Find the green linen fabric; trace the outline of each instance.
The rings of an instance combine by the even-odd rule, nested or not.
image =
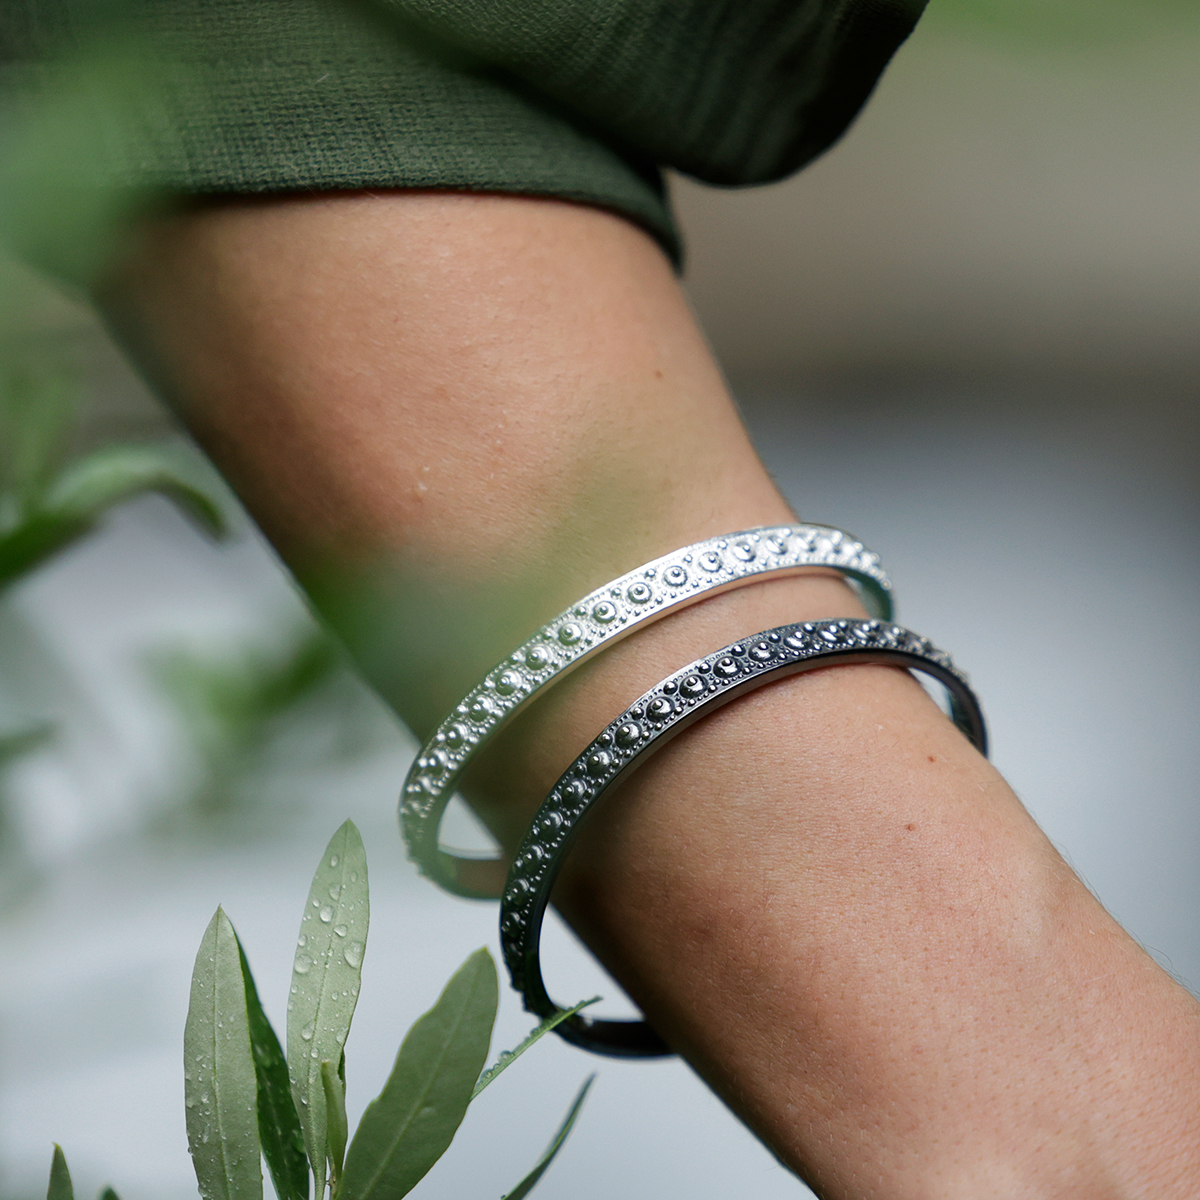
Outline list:
[[[787,176],[828,147],[854,118],[893,52],[914,26],[924,0],[0,0],[0,224],[52,267],[70,272],[70,222],[95,233],[98,212],[112,218],[132,196],[384,187],[484,190],[553,196],[612,208],[645,227],[677,258],[680,250],[659,173],[665,165],[724,186],[758,183]]]

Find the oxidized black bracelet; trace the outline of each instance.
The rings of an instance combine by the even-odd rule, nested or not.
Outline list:
[[[500,921],[501,948],[514,988],[523,993],[525,1009],[545,1019],[561,1011],[545,990],[539,959],[540,934],[551,889],[583,817],[597,801],[642,762],[694,722],[741,695],[780,678],[821,667],[853,663],[886,663],[925,673],[945,686],[951,719],[981,753],[987,753],[985,722],[973,691],[947,655],[918,634],[879,620],[836,619],[787,625],[755,635],[702,658],[656,685],[606,728],[561,777],[539,809],[515,857],[502,898]],[[555,1032],[574,1044],[597,1053],[630,1057],[662,1056],[672,1051],[646,1022],[601,1020],[575,1014],[556,1027]]]
[[[442,849],[437,841],[440,822],[457,783],[474,755],[538,694],[597,653],[650,622],[700,600],[757,580],[788,576],[819,568],[833,569],[858,590],[864,606],[875,618],[891,621],[891,584],[875,553],[841,529],[807,523],[762,527],[710,538],[649,562],[597,589],[554,618],[492,670],[439,725],[414,760],[404,784],[400,807],[401,827],[411,858],[423,873],[454,894],[478,898],[498,898],[505,874],[501,859],[462,857]]]

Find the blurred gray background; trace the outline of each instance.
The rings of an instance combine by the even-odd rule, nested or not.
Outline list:
[[[1190,5],[1148,0],[1133,13],[1108,3],[951,0],[931,10],[845,142],[794,181],[748,193],[720,192],[673,181],[690,248],[687,284],[768,465],[804,516],[849,527],[883,555],[897,583],[901,619],[953,651],[985,699],[997,763],[1087,883],[1162,963],[1193,988],[1200,984],[1200,741],[1193,732],[1200,583],[1200,347],[1198,15]],[[192,957],[213,907],[222,902],[243,936],[268,1010],[281,1028],[295,930],[310,874],[327,836],[348,815],[363,829],[372,871],[373,920],[359,1015],[347,1052],[351,1110],[360,1110],[381,1084],[402,1034],[469,950],[495,940],[493,908],[452,900],[417,879],[401,855],[393,803],[413,746],[381,707],[337,665],[284,703],[234,706],[303,651],[307,616],[273,557],[243,521],[231,542],[210,544],[160,499],[122,507],[101,532],[0,599],[0,731],[45,726],[52,735],[0,774],[4,846],[0,918],[0,1190],[13,1200],[43,1192],[52,1140],[63,1143],[83,1194],[111,1181],[125,1200],[194,1195],[182,1121],[181,1035]],[[602,1072],[573,1138],[537,1193],[545,1197],[792,1197],[805,1194],[679,1064],[600,1063],[560,1044],[543,1044],[490,1091],[417,1196],[500,1196],[536,1157],[584,1074]],[[178,433],[121,362],[87,312],[13,264],[2,264],[0,290],[4,335],[72,363],[84,392],[82,440],[180,441]],[[547,950],[556,995],[614,990],[561,931]],[[529,1024],[513,996],[504,996],[495,1048],[516,1042]]]

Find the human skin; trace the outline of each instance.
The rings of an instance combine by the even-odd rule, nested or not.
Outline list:
[[[1115,924],[1057,855],[1004,782],[904,672],[882,666],[828,668],[772,684],[699,722],[636,772],[587,820],[555,894],[558,906],[662,1033],[784,1162],[830,1200],[1191,1198],[1200,1192],[1200,1007]],[[755,455],[669,264],[654,241],[619,217],[594,209],[532,198],[404,192],[214,202],[149,224],[99,292],[114,328],[205,447],[389,702],[423,736],[490,666],[576,598],[644,561],[710,535],[794,519]],[[665,674],[740,637],[787,622],[861,613],[853,593],[834,576],[818,574],[745,586],[663,619],[592,661],[524,712],[471,772],[472,801],[509,849],[560,772],[603,725]]]

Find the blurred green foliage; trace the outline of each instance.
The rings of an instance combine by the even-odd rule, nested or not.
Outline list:
[[[223,835],[270,828],[272,811],[305,800],[304,778],[332,765],[348,765],[397,739],[397,723],[350,669],[334,642],[313,621],[303,620],[291,631],[265,633],[257,644],[226,644],[198,649],[180,642],[151,653],[144,663],[163,709],[178,721],[194,769],[181,773],[152,807],[148,822],[155,833]],[[0,604],[6,604],[15,588],[65,551],[99,529],[106,514],[122,502],[151,492],[166,497],[207,537],[223,538],[228,528],[221,506],[209,493],[213,485],[198,468],[194,453],[175,445],[93,445],[106,434],[103,417],[87,411],[65,362],[72,356],[64,341],[15,322],[0,328]],[[0,643],[0,666],[9,714],[0,721],[0,865],[4,895],[20,891],[30,878],[9,768],[37,751],[56,753],[54,734],[69,753],[70,728],[58,730],[40,714],[57,711],[57,703],[41,684],[37,701],[22,692],[31,669],[4,671],[14,654],[39,653],[8,627]],[[65,704],[95,704],[86,687]]]
[[[273,744],[313,694],[327,686],[339,663],[331,642],[320,633],[303,631],[279,653],[253,646],[229,652],[206,654],[182,648],[168,649],[152,656],[148,665],[163,694],[181,718],[203,766],[203,778],[188,803],[193,814],[201,818],[219,818],[239,806],[248,782],[265,767]]]
[[[294,630],[279,647],[253,644],[202,651],[172,646],[151,655],[147,665],[163,697],[181,723],[200,769],[194,787],[184,788],[158,819],[159,828],[184,830],[204,825],[214,832],[236,825],[242,831],[260,820],[265,830],[281,804],[302,802],[295,777],[332,765],[347,765],[397,738],[397,723],[352,671],[338,645],[318,627],[306,624]]]
[[[0,240],[57,277],[85,289],[95,282],[128,234],[133,219],[163,203],[160,193],[137,177],[137,140],[158,97],[170,83],[161,55],[135,36],[99,36],[84,48],[52,62],[31,67],[9,83],[4,114],[0,114]]]
[[[164,495],[212,537],[223,536],[226,526],[220,509],[205,493],[180,476],[176,460],[156,449],[140,447],[108,447],[73,460],[68,455],[76,408],[75,391],[58,372],[25,367],[11,371],[0,380],[0,592],[19,581],[80,538],[93,531],[110,508],[126,500],[150,492]]]
[[[1070,55],[1106,47],[1128,46],[1132,40],[1148,39],[1184,28],[1200,32],[1200,6],[1193,0],[1085,0],[932,0],[920,27],[947,28],[1003,40],[1015,47],[1049,49]]]
[[[54,728],[45,722],[31,724],[17,731],[0,732],[0,907],[6,906],[30,881],[32,871],[15,817],[15,807],[9,781],[10,768],[28,755],[41,749],[53,740]]]
[[[356,760],[397,736],[397,725],[351,670],[331,638],[307,620],[282,638],[256,645],[225,645],[203,651],[180,645],[154,652],[145,664],[162,702],[178,720],[195,759],[191,784],[178,779],[172,795],[163,797],[153,821],[158,830],[223,832],[236,825],[240,831],[278,806],[298,774]],[[197,474],[188,454],[173,446],[105,445],[81,453],[79,390],[60,366],[63,350],[48,339],[27,336],[8,339],[8,356],[16,365],[0,370],[0,597],[98,528],[107,512],[122,502],[151,492],[168,498],[205,536],[222,538],[228,529],[221,507],[192,476]],[[49,744],[50,727],[40,722],[33,737],[24,723],[0,733],[0,866],[11,879],[22,857],[10,790],[4,789],[6,765]]]
[[[152,447],[106,447],[81,455],[76,448],[78,416],[77,389],[49,354],[39,354],[36,340],[15,354],[12,339],[5,339],[13,365],[0,368],[0,604],[8,591],[72,545],[94,531],[111,508],[143,493],[164,495],[211,537],[222,537],[227,527],[219,506],[180,473],[177,456]],[[48,746],[55,731],[51,723],[38,720],[0,731],[0,867],[8,890],[22,883],[28,868],[14,815],[8,768],[27,755]]]

